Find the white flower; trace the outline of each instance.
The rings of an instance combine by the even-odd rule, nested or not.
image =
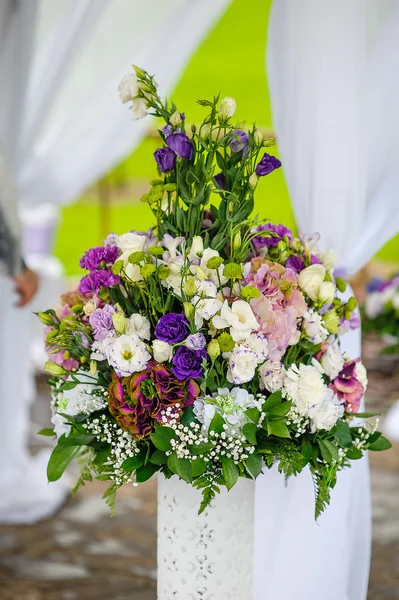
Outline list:
[[[90,357],[92,361],[93,360],[100,361],[108,359],[110,347],[116,338],[115,332],[111,332],[104,340],[98,341],[94,341],[91,347],[92,352]]]
[[[326,269],[326,271],[331,272],[333,269],[336,263],[337,258],[335,253],[333,250],[329,250],[324,252],[321,254],[321,259],[323,264]]]
[[[189,255],[188,256],[189,260],[192,261],[197,260],[201,255],[202,257],[203,250],[204,252],[203,240],[201,236],[194,236]]]
[[[174,261],[178,255],[177,248],[185,241],[185,237],[181,236],[175,238],[169,234],[165,234],[162,239],[161,245],[167,248],[168,253],[165,253],[164,258],[165,262],[169,263],[170,261]]]
[[[83,307],[83,312],[88,316],[97,309],[97,305],[95,301],[95,300],[92,299],[85,303],[85,304]]]
[[[227,374],[227,380],[231,383],[238,384],[242,384],[250,381],[254,378],[256,369],[259,363],[257,354],[246,345],[240,344],[242,345],[236,345],[230,354],[229,359],[229,366]]]
[[[318,264],[314,264],[306,268],[301,271],[298,277],[298,283],[302,290],[313,300],[317,300],[318,294],[321,284],[324,280],[326,270],[323,265]]]
[[[145,344],[135,333],[131,335],[122,335],[114,341],[110,347],[108,360],[110,365],[115,369],[117,375],[126,377],[135,372],[139,372],[145,369],[151,357]]]
[[[147,104],[144,98],[135,98],[132,102],[131,107],[130,107],[132,112],[133,118],[133,120],[138,120],[143,118],[148,114],[147,107],[148,109]]]
[[[250,334],[245,340],[245,345],[255,352],[257,356],[258,360],[258,364],[263,363],[267,359],[269,354],[267,337],[263,333],[258,334]]]
[[[320,234],[318,233],[315,233],[311,234],[300,234],[300,239],[305,250],[306,251],[311,254],[318,256],[317,243],[318,242],[320,238]]]
[[[380,292],[376,291],[368,294],[366,298],[365,307],[365,311],[367,316],[371,319],[376,318],[382,311],[384,307],[384,297]]]
[[[344,366],[345,359],[338,347],[330,344],[327,348],[321,359],[321,363],[325,372],[330,379],[335,379]]]
[[[399,309],[399,294],[397,291],[396,293],[392,299],[392,304],[394,309],[397,310]]]
[[[231,328],[230,333],[235,341],[245,338],[253,331],[257,331],[259,329],[259,325],[250,306],[246,301],[240,300],[233,302],[232,307],[230,307],[227,300],[223,304],[220,314],[220,316],[216,314],[212,321],[213,325],[216,329],[223,329],[229,327]]]
[[[131,315],[127,321],[125,333],[128,335],[137,334],[141,339],[146,340],[150,340],[150,323],[148,319],[140,314],[136,313]]]
[[[58,438],[64,434],[69,435],[71,428],[70,424],[66,421],[63,416],[57,413],[63,413],[70,416],[75,416],[78,414],[87,411],[82,410],[88,398],[94,398],[98,401],[98,398],[92,396],[90,392],[94,391],[96,388],[92,385],[93,381],[85,371],[77,371],[74,375],[81,381],[74,388],[58,393],[55,397],[55,402],[54,413],[51,420],[54,426],[54,430]]]
[[[116,241],[117,245],[123,253],[128,253],[128,256],[134,252],[143,251],[145,246],[146,240],[145,234],[139,234],[131,232],[128,232],[117,237]],[[122,261],[122,256],[117,259]]]
[[[182,122],[181,114],[177,109],[171,116],[169,120],[170,124],[174,127],[178,127]]]
[[[64,435],[68,436],[71,430],[71,426],[67,421],[66,422],[63,416],[55,412],[51,418],[51,422],[54,426],[54,431],[58,439],[59,438]]]
[[[333,302],[335,295],[336,290],[336,286],[331,282],[325,281],[323,281],[320,286],[318,293],[318,299],[324,304],[329,304]]]
[[[167,362],[171,360],[173,355],[173,346],[172,346],[166,342],[159,340],[154,340],[152,345],[153,349],[153,355],[155,360],[159,363]]]
[[[133,72],[124,76],[119,84],[118,88],[118,92],[120,96],[122,103],[126,103],[134,100],[138,96],[140,89],[138,83],[137,78]]]
[[[326,328],[324,327],[322,318],[319,313],[309,308],[304,314],[303,327],[306,337],[311,340],[315,344],[319,344],[325,340],[326,340],[329,334]]]
[[[261,365],[259,369],[260,381],[263,385],[265,389],[272,393],[273,393],[282,389],[285,376],[285,369],[281,362],[277,361],[273,361],[270,359]]]
[[[229,97],[225,97],[221,101],[218,112],[218,116],[220,121],[226,121],[234,116],[236,109],[236,102],[234,98]]]
[[[213,281],[218,285],[220,281],[223,286],[227,281],[223,274],[224,264],[220,265],[218,269],[211,269],[207,267],[207,264],[210,259],[214,257],[219,256],[219,252],[210,248],[207,248],[203,250],[199,266],[193,265],[192,264],[191,268],[192,273],[196,274],[199,279],[209,279]]]
[[[222,301],[216,298],[217,290],[216,284],[209,280],[204,280],[199,282],[197,289],[197,294],[192,299],[192,303],[195,308],[195,320],[196,324],[199,328],[202,327],[203,321],[204,319],[208,321],[222,308]]]
[[[219,388],[217,393],[214,393],[212,397],[198,398],[194,403],[194,413],[198,419],[203,425],[203,430],[207,432],[213,417],[217,411],[222,416],[228,426],[228,431],[233,429],[236,431],[249,421],[244,412],[249,408],[257,407],[258,404],[253,395],[246,390],[236,387],[229,391],[227,388]]]
[[[135,283],[139,282],[143,280],[141,273],[139,264],[131,264],[128,259],[132,251],[126,251],[117,259],[124,262],[124,266],[121,274],[122,278],[124,275],[133,282]]]
[[[302,415],[308,416],[310,409],[322,404],[325,397],[327,388],[324,383],[322,376],[318,369],[314,366],[301,364],[298,366],[294,364],[286,371],[283,387],[283,395],[292,400],[298,411]]]
[[[181,297],[182,280],[181,271],[184,260],[183,256],[179,256],[173,261],[165,263],[170,269],[170,273],[166,280],[163,280],[162,283],[165,287],[172,288],[175,295]]]
[[[309,416],[311,420],[311,432],[314,433],[319,430],[330,430],[342,416],[344,412],[344,406],[340,402],[338,398],[330,388],[325,388],[325,395],[323,403],[316,405],[309,410]]]
[[[367,372],[362,362],[358,362],[357,364],[356,362],[356,370],[355,368],[356,374],[356,379],[361,383],[365,390],[367,389],[368,383]]]

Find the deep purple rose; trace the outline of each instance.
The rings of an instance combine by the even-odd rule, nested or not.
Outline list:
[[[166,140],[167,146],[171,149],[179,156],[186,159],[191,160],[193,153],[193,146],[190,140],[185,134],[181,133],[174,133],[167,136]]]
[[[99,308],[93,311],[90,316],[89,319],[90,324],[93,329],[94,338],[100,341],[104,340],[108,335],[110,331],[114,329],[112,317],[115,312],[115,310],[111,305],[105,304],[103,308]]]
[[[173,170],[175,166],[176,160],[176,155],[174,151],[169,148],[164,147],[158,149],[154,152],[154,156],[159,168],[161,172],[169,172]]]
[[[226,189],[226,180],[225,176],[223,172],[220,172],[213,177],[214,182],[216,183],[218,187],[222,189]]]
[[[261,160],[256,167],[256,174],[259,176],[265,176],[269,174],[275,170],[281,167],[281,161],[274,156],[267,153],[265,153]]]
[[[173,363],[172,372],[178,380],[198,379],[202,376],[203,372],[202,362],[204,358],[207,358],[207,353],[203,350],[191,350],[184,346],[180,346],[177,350],[173,358],[172,363]]]
[[[253,243],[255,248],[259,249],[265,247],[277,246],[280,240],[287,236],[289,240],[292,240],[292,231],[288,228],[281,224],[275,225],[271,223],[266,224],[258,226],[256,230],[259,231],[268,231],[276,235],[268,237],[258,236],[253,239]]]
[[[295,256],[290,256],[286,263],[285,267],[291,269],[297,273],[299,273],[305,268],[305,264],[303,260],[299,257]]]
[[[233,153],[237,153],[243,151],[244,157],[248,152],[248,143],[249,139],[247,134],[241,130],[234,130],[231,135],[230,147]]]
[[[86,251],[80,260],[80,267],[87,270],[92,271],[96,270],[102,263],[109,264],[113,264],[116,260],[118,256],[119,252],[118,247],[107,245],[92,248]]]
[[[101,270],[91,272],[91,273],[81,279],[78,288],[79,293],[83,295],[96,293],[103,287],[111,287],[119,284],[120,280],[120,277],[104,269],[99,269]]]
[[[188,331],[188,321],[184,314],[178,314],[173,313],[162,316],[159,320],[155,330],[155,336],[160,340],[172,344],[181,342],[187,337]]]

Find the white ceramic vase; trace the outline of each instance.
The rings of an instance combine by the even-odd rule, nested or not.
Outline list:
[[[201,499],[201,493],[175,476],[168,480],[160,475],[158,483],[158,600],[252,600],[253,540],[254,514],[254,481],[240,479],[229,493],[225,487],[201,516],[197,514]]]

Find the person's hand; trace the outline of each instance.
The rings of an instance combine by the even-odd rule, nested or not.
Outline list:
[[[19,300],[16,304],[17,306],[22,307],[28,304],[36,293],[39,285],[39,277],[35,272],[28,268],[26,268],[22,273],[14,277],[15,284],[15,289],[19,296]]]

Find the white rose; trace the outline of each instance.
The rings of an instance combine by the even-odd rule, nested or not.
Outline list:
[[[319,313],[310,309],[305,312],[304,316],[303,327],[306,337],[311,340],[315,344],[319,344],[325,340],[326,340],[329,334],[326,328],[324,327],[322,318]]]
[[[311,432],[314,433],[319,430],[330,430],[342,416],[344,412],[344,406],[340,403],[338,398],[331,389],[326,388],[326,395],[323,403],[311,408],[309,412],[309,416],[311,420]]]
[[[138,120],[144,118],[148,113],[148,109],[147,104],[144,98],[135,98],[132,102],[131,107],[130,107],[132,112],[133,118],[133,120]]]
[[[339,349],[336,345],[328,345],[326,351],[323,355],[321,359],[321,363],[324,370],[327,375],[330,379],[335,379],[344,366],[345,359]]]
[[[324,304],[329,304],[333,302],[335,295],[336,290],[336,286],[331,282],[325,281],[323,281],[320,286],[318,293],[318,297],[320,301]]]
[[[258,365],[258,358],[256,353],[247,346],[243,345],[236,345],[229,357],[229,366],[227,374],[227,379],[230,383],[239,384],[245,383],[250,381],[254,378],[256,369]]]
[[[263,387],[270,392],[273,393],[282,389],[285,375],[285,371],[284,367],[281,362],[277,361],[273,361],[269,359],[264,363],[260,366],[259,371],[261,386],[263,383]]]
[[[126,324],[126,328],[125,332],[127,335],[136,334],[142,339],[149,340],[150,338],[150,323],[147,318],[137,313],[130,316]]]
[[[137,234],[132,232],[128,232],[117,237],[117,246],[121,249],[122,253],[127,253],[131,254],[138,251],[143,251],[145,246],[146,240],[146,236],[141,234]],[[117,259],[122,261],[122,256]]]
[[[216,329],[223,329],[230,326],[231,330],[230,333],[235,341],[239,340],[248,335],[253,331],[259,330],[259,325],[250,306],[246,301],[240,300],[233,302],[232,306],[230,309],[227,299],[224,303],[219,316],[217,315],[212,319],[213,324]]]
[[[226,121],[234,116],[236,109],[236,100],[230,97],[225,97],[221,102],[219,108],[218,114],[219,120],[223,122]]]
[[[312,300],[316,301],[317,299],[319,290],[322,283],[324,281],[325,273],[325,267],[319,264],[315,264],[306,268],[301,271],[298,277],[298,283],[301,288]]]
[[[135,74],[131,73],[124,76],[120,83],[119,82],[118,90],[122,103],[126,103],[133,100],[138,95],[139,91],[139,87],[137,79]]]
[[[167,362],[171,360],[173,355],[173,347],[166,342],[159,340],[154,340],[152,346],[154,359],[159,363]]]
[[[133,373],[142,371],[146,368],[147,364],[151,357],[145,344],[136,334],[128,335],[124,334],[115,340],[110,347],[108,360],[110,365],[114,368],[118,376],[127,377]]]

